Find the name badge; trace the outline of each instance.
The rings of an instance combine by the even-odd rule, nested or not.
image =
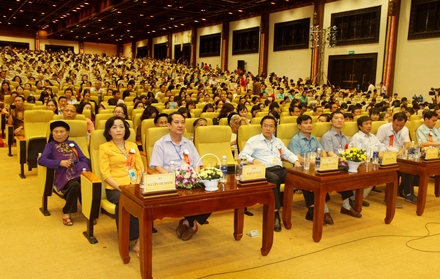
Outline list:
[[[339,158],[337,157],[321,157],[320,166],[320,171],[337,170],[338,168],[338,164]]]
[[[388,151],[383,153],[382,161],[382,165],[386,165],[395,164],[397,163],[397,154],[396,152]]]
[[[439,155],[438,157],[438,149],[436,148],[427,148],[426,151],[425,159],[427,160],[432,159],[438,159]]]
[[[265,179],[266,165],[264,164],[255,164],[257,165],[252,164],[254,165],[249,165],[243,166],[242,172],[241,181],[255,180],[260,179]]]
[[[175,182],[175,175],[173,174],[158,174],[150,175],[144,174],[143,181],[144,184],[143,193],[151,193],[171,190],[175,190],[176,189]]]

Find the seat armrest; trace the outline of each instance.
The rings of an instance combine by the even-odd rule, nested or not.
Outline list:
[[[81,187],[82,207],[82,211],[85,217],[89,219],[89,220],[98,219],[100,210],[101,199],[102,191],[101,186],[102,188],[102,183],[99,177],[91,172],[83,172],[81,175]]]

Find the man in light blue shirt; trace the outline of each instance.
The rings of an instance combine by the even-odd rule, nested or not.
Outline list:
[[[341,131],[343,126],[345,122],[344,115],[341,111],[337,110],[337,111],[331,113],[330,118],[330,123],[332,124],[332,128],[322,136],[321,141],[322,146],[329,156],[334,157],[345,150],[345,147],[349,145],[349,140]],[[342,214],[346,214],[358,218],[363,217],[356,209],[351,206],[350,202],[350,198],[354,196],[353,191],[341,191],[340,193],[342,198],[342,206],[340,211]]]
[[[312,118],[308,115],[303,114],[297,118],[297,122],[300,132],[291,139],[288,146],[289,150],[293,152],[299,159],[301,163],[304,163],[304,159],[305,153],[316,152],[319,147],[321,150],[321,156],[327,157],[327,153],[323,149],[321,145],[317,139],[311,133],[313,128],[312,123]],[[309,191],[303,190],[303,194],[308,210],[306,214],[306,220],[313,221],[314,209],[314,193]],[[329,212],[327,204],[325,204],[324,209],[324,224],[335,224]],[[328,192],[326,196],[326,202],[330,199]],[[315,158],[310,163],[315,165]]]
[[[246,157],[247,163],[258,164],[266,164],[266,177],[268,181],[276,185],[273,189],[275,197],[275,219],[274,230],[277,232],[281,231],[281,224],[278,210],[281,208],[280,195],[280,185],[285,182],[287,171],[282,165],[281,159],[284,159],[292,163],[296,167],[301,166],[297,156],[288,150],[282,141],[274,136],[277,126],[277,122],[275,118],[271,116],[264,116],[260,123],[262,133],[253,137],[249,138],[239,156],[242,157]]]
[[[175,112],[168,115],[168,125],[170,133],[155,142],[150,163],[150,167],[161,173],[168,173],[168,169],[171,161],[174,161],[175,164],[179,166],[184,162],[184,153],[186,150],[189,157],[190,165],[194,168],[198,167],[202,164],[196,165],[200,158],[199,154],[191,141],[182,136],[185,131],[185,119],[182,114]],[[179,238],[185,241],[189,240],[198,230],[197,221],[200,225],[204,224],[210,215],[210,213],[191,216],[187,216],[179,222],[176,233]]]

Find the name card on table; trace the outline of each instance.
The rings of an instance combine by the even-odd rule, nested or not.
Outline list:
[[[265,177],[266,165],[262,164],[253,164],[251,165],[247,165],[243,166],[241,178],[240,180],[243,181],[256,180],[265,179]]]
[[[437,148],[427,148],[426,151],[425,160],[433,159],[437,159],[439,158],[438,154],[439,152]]]
[[[339,158],[337,157],[321,157],[320,166],[319,172],[320,171],[338,170],[338,166]]]
[[[382,165],[386,165],[395,164],[397,163],[397,154],[396,152],[388,151],[383,153],[382,161]]]
[[[143,194],[156,194],[154,193],[160,194],[168,192],[174,192],[176,191],[175,180],[175,175],[173,174],[158,174],[150,175],[144,174],[143,181],[144,187],[142,191]]]

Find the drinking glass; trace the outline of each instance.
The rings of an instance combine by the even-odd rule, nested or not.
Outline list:
[[[310,168],[310,163],[312,154],[310,153],[305,153],[304,158],[304,163],[303,167],[305,171],[308,171]],[[315,152],[315,156],[316,158],[316,154]]]

